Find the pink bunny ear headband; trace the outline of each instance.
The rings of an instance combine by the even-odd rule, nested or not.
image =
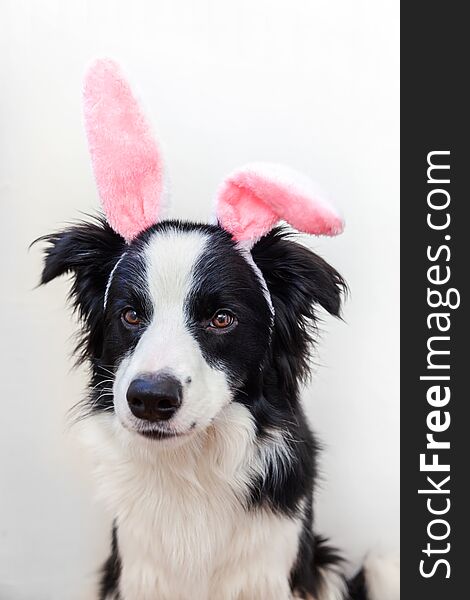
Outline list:
[[[118,65],[113,60],[104,59],[95,61],[86,74],[84,88],[84,116],[92,163],[100,197],[109,225],[129,243],[141,232],[163,219],[165,189],[163,165],[160,151],[145,117]],[[315,235],[333,236],[342,233],[344,223],[338,213],[320,194],[313,182],[302,174],[284,166],[266,163],[252,163],[235,171],[224,180],[216,195],[216,216],[219,223],[237,241],[245,256],[255,266],[249,251],[258,240],[266,234],[282,219],[299,231]],[[255,269],[265,286],[261,273]],[[108,289],[112,278],[111,272]]]

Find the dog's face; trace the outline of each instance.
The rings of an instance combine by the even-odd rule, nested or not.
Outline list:
[[[223,407],[231,401],[235,392],[260,370],[269,343],[270,327],[270,311],[255,272],[235,247],[229,236],[219,229],[163,224],[154,228],[130,246],[116,268],[109,285],[104,316],[103,360],[115,373],[113,389],[115,413],[123,426],[148,436],[161,437],[185,435],[206,428]]]
[[[276,231],[263,238],[249,254],[241,249],[221,227],[167,221],[149,228],[128,245],[103,222],[81,225],[48,238],[43,283],[65,272],[73,273],[72,298],[83,320],[82,357],[91,361],[93,372],[91,395],[87,402],[88,412],[103,411],[113,412],[120,425],[137,434],[160,441],[174,438],[187,439],[208,427],[227,405],[234,401],[244,402],[252,412],[271,409],[264,405],[263,386],[273,384],[280,393],[295,394],[297,384],[305,373],[308,359],[309,326],[316,318],[315,305],[321,305],[332,314],[338,314],[343,283],[336,271],[315,254]]]

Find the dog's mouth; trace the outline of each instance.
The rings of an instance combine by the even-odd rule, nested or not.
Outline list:
[[[159,430],[149,430],[147,431],[138,431],[139,434],[149,439],[162,440],[176,438],[180,437],[187,434],[175,432],[167,432]]]
[[[196,426],[196,423],[193,423],[189,429],[189,430],[181,432],[176,431],[156,429],[148,430],[136,430],[137,433],[149,439],[158,440],[164,440],[180,438],[186,437],[192,434]]]

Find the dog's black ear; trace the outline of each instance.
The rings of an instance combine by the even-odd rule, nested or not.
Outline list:
[[[79,360],[101,353],[104,295],[108,279],[112,269],[124,250],[125,242],[123,238],[112,230],[104,220],[98,219],[93,222],[83,222],[59,232],[39,238],[38,242],[46,242],[47,245],[44,252],[44,266],[41,278],[41,284],[47,283],[59,276],[66,274],[72,274],[70,293],[69,295],[74,308],[83,322],[85,329],[84,335],[77,348],[81,353]]]
[[[306,377],[309,372],[310,343],[314,341],[315,326],[319,318],[318,306],[336,317],[340,316],[342,300],[347,288],[346,283],[338,272],[322,258],[304,246],[294,241],[291,235],[281,228],[276,228],[256,244],[252,251],[253,258],[263,274],[272,297],[275,313],[275,324],[273,338],[273,359],[280,364],[286,377],[286,383],[296,386],[298,381]]]

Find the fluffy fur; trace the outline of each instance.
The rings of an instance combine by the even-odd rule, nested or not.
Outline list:
[[[162,161],[160,152],[147,121],[119,67],[113,60],[96,60],[88,70],[84,84],[84,113],[86,129],[94,172],[100,197],[111,226],[128,241],[161,218],[161,207],[164,187]]]
[[[280,228],[271,232],[254,246],[249,259],[223,227],[168,221],[149,227],[129,244],[103,220],[84,223],[45,238],[47,243],[42,283],[69,272],[72,277],[71,300],[82,321],[82,335],[78,348],[79,359],[91,364],[90,393],[77,409],[87,443],[93,448],[101,494],[115,518],[110,557],[102,569],[100,600],[290,600],[294,598],[321,600],[382,600],[367,593],[369,573],[362,573],[348,584],[342,574],[340,557],[314,531],[313,493],[315,488],[317,445],[300,405],[299,388],[308,375],[310,346],[314,341],[320,308],[338,317],[345,284],[335,269]],[[181,382],[182,404],[170,419],[155,423],[135,417],[126,395],[131,381],[143,374],[164,372]],[[235,317],[224,331],[213,331],[211,318],[223,309]],[[130,326],[122,317],[131,306],[139,317],[138,324]]]
[[[286,166],[268,163],[252,163],[236,170],[225,179],[217,194],[217,215],[219,221],[225,229],[231,232],[234,238],[251,246],[274,227],[281,220],[285,220],[297,230],[310,234],[332,236],[340,234],[344,227],[343,221],[335,208],[326,201],[316,185],[304,175]]]

